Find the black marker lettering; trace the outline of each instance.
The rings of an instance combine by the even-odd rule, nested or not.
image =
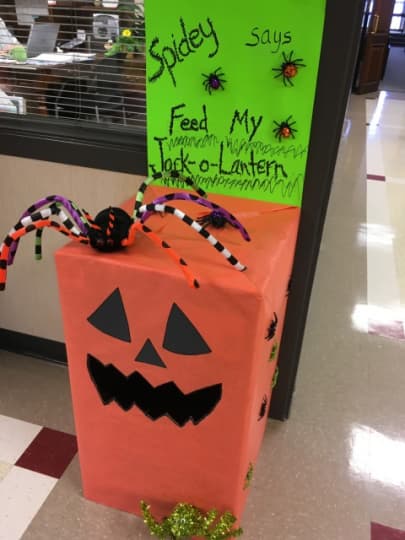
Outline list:
[[[283,45],[288,44],[292,41],[291,32],[292,31],[288,31],[284,33],[284,36]]]
[[[275,50],[272,50],[273,53],[277,53],[279,51],[281,44],[282,36],[281,32],[276,32],[275,30],[274,35],[274,43],[279,45],[277,47]]]
[[[159,170],[162,171],[164,170],[164,161],[163,142],[168,138],[164,137],[160,138],[158,137],[154,137],[154,140],[157,141],[159,149],[160,163],[160,165]]]
[[[200,33],[198,29],[192,29],[189,33],[189,38],[191,46],[195,49],[199,48],[201,46],[203,39],[204,38],[200,36]]]
[[[179,50],[181,54],[185,57],[186,57],[193,52],[190,47],[184,21],[183,18],[180,18],[180,24],[182,29],[183,35],[183,37],[180,42],[179,46]]]
[[[256,26],[251,30],[251,34],[256,40],[256,41],[252,43],[246,42],[245,45],[250,47],[254,47],[258,45],[260,41],[260,38],[258,34],[257,35],[258,27]]]
[[[258,129],[263,119],[263,115],[261,115],[258,119],[256,124],[255,117],[253,116],[251,116],[251,121],[253,130],[249,138],[249,142],[252,140]]]
[[[159,54],[154,51],[154,47],[158,45],[159,41],[158,37],[154,38],[149,49],[149,53],[152,57],[160,62],[160,66],[157,72],[153,75],[149,77],[149,82],[153,82],[154,81],[158,78],[160,77],[164,70],[164,63],[162,58]]]
[[[177,61],[175,52],[170,47],[167,46],[163,47],[162,52],[163,60],[165,65],[168,70],[173,82],[174,86],[176,86],[176,81],[172,71],[175,66]],[[170,58],[172,60],[169,62]]]
[[[246,109],[243,114],[242,117],[240,114],[238,110],[235,110],[230,129],[230,134],[232,134],[234,130],[235,124],[235,122],[239,122],[241,126],[243,121],[245,124],[245,129],[247,134],[248,132],[248,109]]]
[[[208,24],[210,28],[209,34],[205,33],[201,22],[199,25],[199,27],[202,34],[207,39],[212,36],[214,40],[215,44],[215,50],[211,52],[208,56],[210,58],[214,57],[217,53],[219,49],[219,42],[218,37],[214,28],[212,21],[208,18],[207,19]]]
[[[179,22],[181,33],[178,40],[175,33],[171,33],[171,41],[162,47],[161,51],[157,50],[160,42],[159,38],[155,37],[152,42],[148,52],[152,58],[160,63],[160,67],[149,79],[150,83],[160,78],[166,70],[170,76],[174,86],[176,86],[175,69],[177,63],[183,62],[193,53],[197,52],[199,48],[207,43],[208,47],[204,47],[207,57],[211,58],[217,54],[220,45],[218,37],[211,19],[207,18],[207,25],[205,30],[201,21],[197,27],[187,30],[186,24],[184,19],[180,17]],[[209,41],[211,41],[211,48]]]
[[[270,35],[270,31],[271,30],[267,29],[262,33],[261,39],[261,43],[264,44],[271,44]]]
[[[281,45],[289,44],[292,40],[291,31],[282,32],[276,29],[268,28],[261,28],[258,26],[254,26],[250,32],[251,38],[243,44],[246,46],[255,47],[259,45],[266,46],[271,45],[275,45],[275,49],[270,51],[274,54],[279,52]]]
[[[174,35],[172,33],[172,40],[174,53],[175,55],[176,61],[182,62],[184,61],[183,58],[181,58],[177,49],[177,46]]]

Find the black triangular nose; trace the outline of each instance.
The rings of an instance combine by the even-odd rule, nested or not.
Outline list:
[[[147,339],[144,344],[142,348],[136,357],[135,361],[141,362],[160,367],[166,368],[166,366],[160,357],[158,353],[150,340],[151,339]]]

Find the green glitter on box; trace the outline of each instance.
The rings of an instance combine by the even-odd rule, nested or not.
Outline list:
[[[224,540],[241,536],[243,532],[242,528],[233,529],[236,519],[230,512],[226,512],[219,517],[218,511],[214,509],[205,513],[191,504],[183,503],[178,503],[170,515],[166,517],[159,523],[153,516],[150,510],[150,505],[141,500],[141,507],[144,520],[152,536],[156,536],[160,539],[179,540],[184,540],[191,537],[203,538],[207,540]]]
[[[277,367],[274,374],[272,382],[272,389],[274,389],[277,384],[279,375],[279,368]]]
[[[246,474],[244,486],[244,489],[247,489],[250,485],[251,481],[253,477],[254,467],[252,463],[250,461],[248,470]]]
[[[275,343],[272,348],[270,357],[270,361],[274,360],[276,356],[278,349],[278,343]]]

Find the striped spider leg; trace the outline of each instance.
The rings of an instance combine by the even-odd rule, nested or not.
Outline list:
[[[160,172],[155,173],[151,176],[147,178],[140,186],[136,195],[135,204],[133,214],[134,221],[140,218],[139,210],[143,203],[144,195],[147,188],[150,184],[157,180],[162,180],[166,178],[177,180],[181,180],[191,188],[201,197],[205,197],[207,196],[206,192],[199,187],[192,179],[191,177],[187,177],[181,176],[178,171],[172,171],[166,175]]]
[[[243,238],[247,241],[251,241],[249,234],[239,220],[224,208],[206,199],[187,193],[172,193],[170,194],[164,195],[153,200],[151,204],[163,204],[175,200],[183,200],[193,202],[206,207],[212,210],[211,214],[206,214],[206,216],[217,215],[222,218],[225,222],[229,222],[234,227],[239,230]],[[141,221],[144,222],[153,212],[148,212],[142,213]],[[203,227],[206,227],[207,223],[199,218],[197,218],[197,222]]]
[[[7,273],[7,269],[10,252],[10,247],[14,241],[18,240],[22,237],[30,232],[48,227],[56,229],[59,232],[72,239],[81,243],[88,244],[88,240],[87,237],[81,234],[77,234],[68,229],[64,226],[47,218],[45,220],[39,211],[31,216],[28,216],[16,224],[10,231],[0,247],[0,290],[4,290],[6,285]]]
[[[28,208],[20,217],[20,221],[37,212],[46,210],[48,208],[52,208],[52,214],[57,215],[63,224],[70,230],[76,233],[87,234],[88,221],[82,211],[71,201],[63,196],[55,195],[51,195],[39,200]],[[42,256],[41,242],[43,229],[37,229],[36,233],[35,250],[36,259],[40,260]],[[10,250],[8,264],[12,264],[18,248],[18,240],[10,245]],[[64,213],[63,207],[71,216],[73,221]],[[47,208],[41,210],[41,208],[47,204]]]
[[[180,210],[163,204],[157,204],[149,203],[151,204],[144,205],[139,208],[139,214],[152,211],[155,212],[169,213],[175,216],[184,222],[192,228],[199,234],[205,238],[233,267],[240,271],[244,271],[247,267],[238,261],[227,248],[223,245],[201,225],[190,217]]]

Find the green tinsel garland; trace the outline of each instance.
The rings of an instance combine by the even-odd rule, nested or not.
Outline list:
[[[225,512],[222,516],[218,516],[218,511],[214,509],[206,513],[203,512],[191,504],[183,503],[178,503],[170,515],[162,520],[160,523],[154,518],[150,510],[150,505],[141,500],[141,508],[145,523],[148,527],[152,536],[156,536],[160,539],[168,539],[172,540],[181,539],[185,539],[194,536],[203,538],[207,540],[223,540],[240,536],[243,534],[242,528],[232,529],[236,519],[230,512]]]

